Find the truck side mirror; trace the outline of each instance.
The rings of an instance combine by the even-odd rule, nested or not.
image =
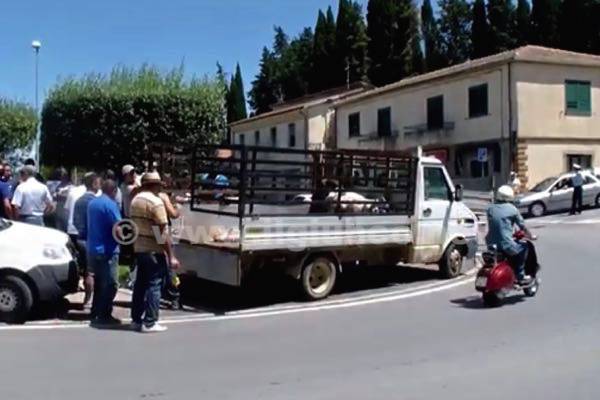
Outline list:
[[[463,186],[462,184],[458,184],[455,186],[454,199],[455,201],[459,202],[463,200]]]

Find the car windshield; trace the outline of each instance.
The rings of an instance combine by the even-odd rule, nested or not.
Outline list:
[[[541,192],[546,190],[555,182],[557,178],[555,177],[549,177],[551,178],[547,178],[540,182],[531,189],[532,192]]]
[[[5,219],[1,218],[0,219],[0,231],[2,231],[10,227],[12,224],[11,222]]]

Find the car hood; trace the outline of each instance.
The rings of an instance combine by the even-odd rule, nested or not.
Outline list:
[[[515,203],[518,204],[527,204],[531,203],[535,201],[542,200],[548,197],[548,193],[544,192],[527,192],[517,196],[516,199]]]
[[[68,236],[64,233],[57,230],[33,225],[14,221],[12,221],[11,226],[1,231],[0,232],[0,238],[11,241],[15,240],[20,241],[29,245],[45,244],[60,245],[65,245],[68,241]]]

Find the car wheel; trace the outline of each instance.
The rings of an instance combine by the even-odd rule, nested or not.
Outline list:
[[[539,217],[543,216],[546,212],[546,206],[541,202],[534,202],[529,208],[529,214],[534,217]]]
[[[26,321],[33,304],[33,296],[30,288],[20,277],[10,275],[0,278],[0,320],[9,323],[23,323]]]
[[[454,278],[460,275],[464,261],[464,253],[461,248],[454,243],[451,243],[446,250],[439,264],[439,270],[443,278],[448,279]]]
[[[319,300],[327,297],[331,292],[335,284],[337,276],[337,266],[333,261],[325,257],[317,257],[307,262],[303,268],[301,276],[301,284],[303,293],[308,300]]]
[[[596,208],[600,208],[600,194],[598,194],[595,199],[595,203],[594,204]]]

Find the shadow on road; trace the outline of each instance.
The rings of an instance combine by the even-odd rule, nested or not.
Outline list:
[[[505,298],[498,307],[489,307],[484,304],[482,298],[478,295],[463,298],[459,298],[451,300],[450,302],[455,305],[466,309],[477,310],[486,310],[494,308],[499,308],[505,306],[509,306],[518,304],[524,301],[526,296],[522,295],[516,295],[510,296]]]

